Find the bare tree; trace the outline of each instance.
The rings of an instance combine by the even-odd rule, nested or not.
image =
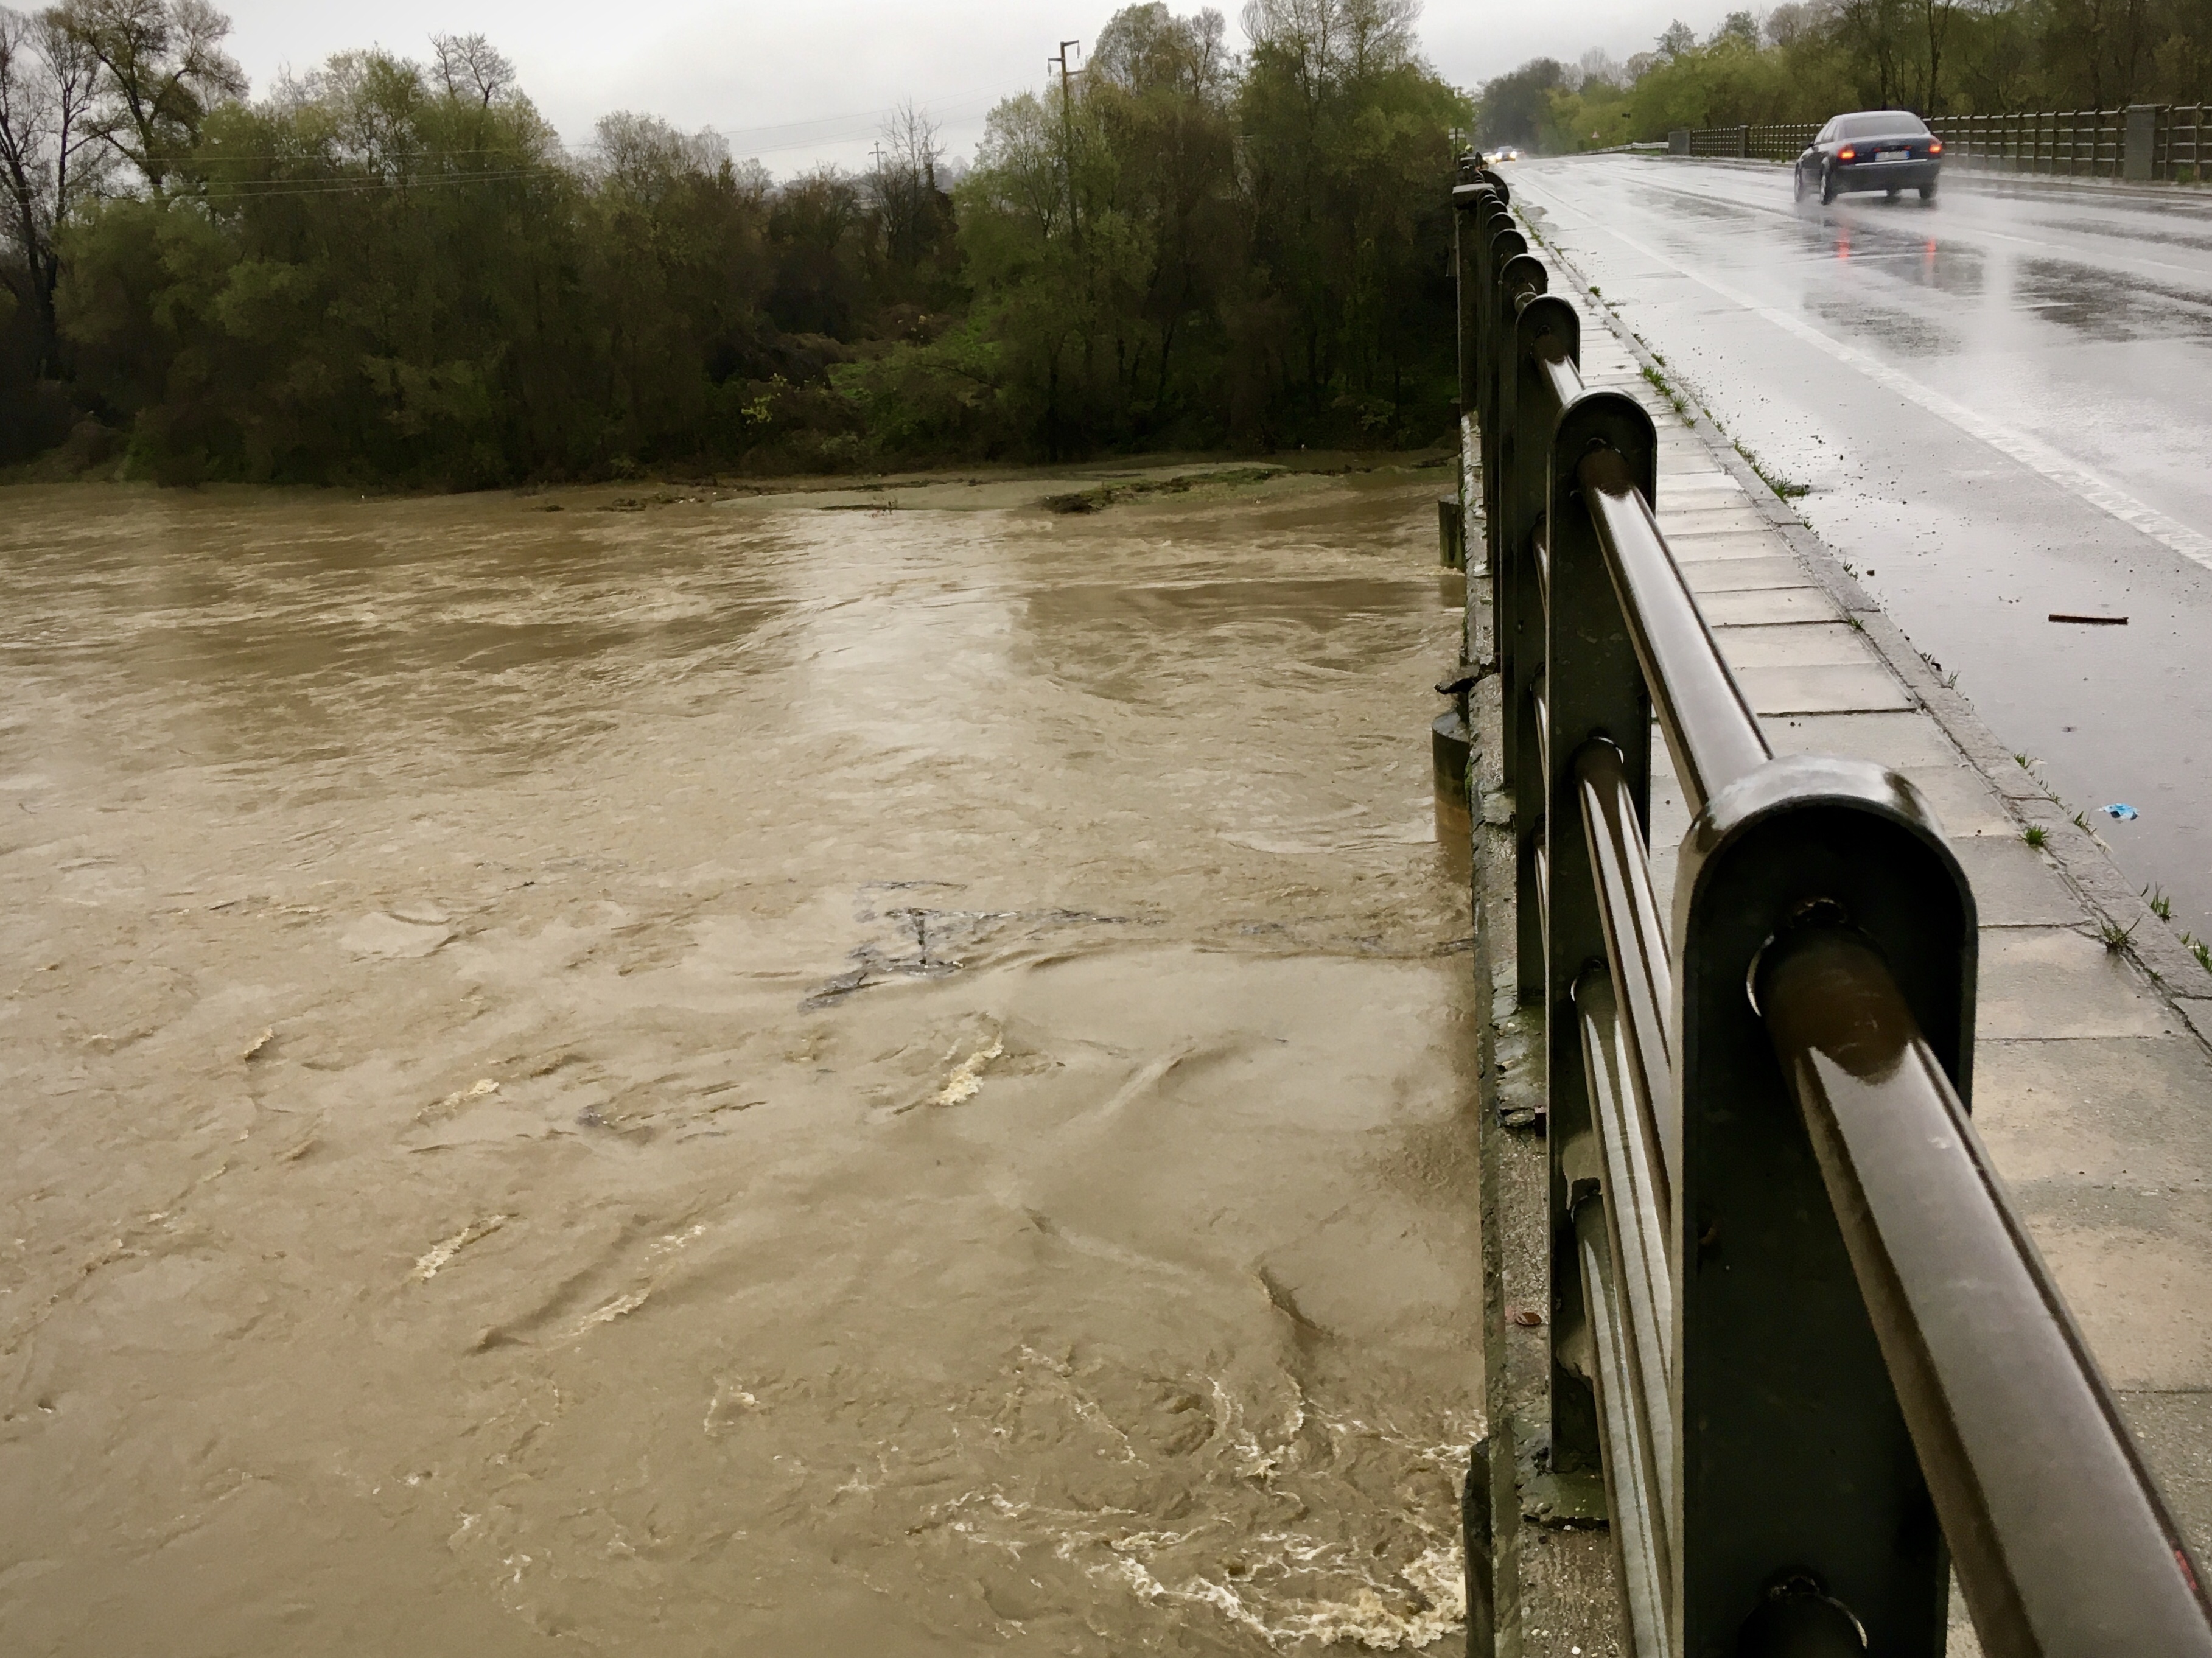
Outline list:
[[[1960,0],[1917,0],[1924,42],[1923,74],[1920,106],[1922,114],[1931,117],[1942,112],[1942,76],[1945,53],[1953,25],[1960,9]]]
[[[2107,46],[2112,102],[2122,106],[2132,102],[2140,91],[2153,46],[2153,9],[2148,0],[2120,0],[2113,8]]]
[[[514,64],[480,33],[460,35],[437,33],[430,37],[435,53],[434,71],[445,93],[457,100],[475,101],[484,108],[513,96],[519,80]]]
[[[2154,46],[2154,11],[2146,0],[2048,0],[2042,25],[2044,56],[2057,96],[2104,108],[2129,104],[2141,88],[2143,75],[2151,66]]]
[[[247,77],[220,45],[231,29],[230,21],[205,0],[66,0],[53,14],[60,28],[96,62],[101,73],[100,136],[139,172],[156,199],[165,196],[167,179],[177,160],[196,144],[208,109],[222,99],[244,96]]]
[[[2008,111],[2036,107],[2029,101],[2036,80],[2038,44],[2027,18],[2009,6],[1984,0],[1977,7],[1984,23],[1972,51],[1965,54],[1960,79],[1978,111]]]
[[[1577,66],[1583,86],[1595,84],[1619,88],[1629,85],[1629,79],[1621,64],[1602,47],[1593,47],[1583,53]]]
[[[1825,19],[1816,15],[1815,8],[1803,0],[1786,0],[1768,13],[1762,25],[1763,38],[1772,46],[1787,48],[1820,27]]]
[[[1838,15],[1843,36],[1873,68],[1876,82],[1876,101],[1882,107],[1894,107],[1904,102],[1904,63],[1905,34],[1911,21],[1905,9],[1910,0],[1844,0]]]
[[[1241,18],[1246,34],[1258,51],[1272,53],[1290,70],[1302,93],[1316,105],[1331,92],[1343,87],[1362,85],[1373,76],[1401,69],[1418,55],[1414,30],[1420,11],[1419,0],[1248,0]]]
[[[1756,50],[1759,43],[1759,27],[1757,18],[1749,10],[1739,10],[1729,14],[1714,31],[1707,44],[1716,46],[1729,42],[1750,50]]]
[[[710,128],[686,134],[659,117],[619,110],[597,122],[594,140],[585,157],[587,169],[614,194],[633,202],[657,203],[669,197],[688,179],[716,177],[732,167],[726,140]]]
[[[96,187],[102,167],[101,131],[91,115],[100,66],[50,13],[33,18],[0,6],[0,227],[22,258],[22,283],[36,333],[39,373],[58,374],[58,335],[54,306],[60,270],[58,235],[82,197]]]
[[[927,252],[939,216],[938,170],[945,155],[934,123],[908,100],[896,106],[881,130],[875,164],[866,179],[866,188],[882,228],[886,252],[893,265],[911,271]]]

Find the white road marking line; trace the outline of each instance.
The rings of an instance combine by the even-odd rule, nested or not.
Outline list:
[[[1870,231],[1888,231],[1907,237],[1935,232],[1955,241],[1986,239],[2011,242],[2033,250],[2044,256],[2106,269],[2124,263],[2178,272],[2202,282],[2208,279],[2203,267],[2162,259],[2124,248],[2118,252],[2064,250],[2048,240],[1994,229],[1969,219],[1962,222],[1954,211],[1939,224],[1898,225],[1854,216],[1852,224]],[[1655,186],[1659,190],[1692,199],[1791,220],[1797,218],[1796,211],[1678,184]],[[2121,230],[2082,230],[2069,226],[2079,238],[2124,242],[2126,236]],[[2182,303],[2207,304],[2212,301],[2193,296],[2164,295]]]

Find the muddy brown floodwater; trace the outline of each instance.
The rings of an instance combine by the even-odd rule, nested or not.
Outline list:
[[[15,489],[0,498],[0,975],[7,1131],[0,1199],[0,1649],[18,1655],[1253,1653],[1432,1644],[1461,1619],[1455,1485],[1481,1400],[1465,879],[1434,841],[1426,726],[1455,638],[1433,570],[1435,470],[1203,487],[1066,518],[1036,509],[1037,480],[905,491],[894,512],[805,495],[602,511],[603,495],[362,501],[323,495]]]

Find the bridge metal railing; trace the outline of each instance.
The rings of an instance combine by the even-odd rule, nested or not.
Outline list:
[[[1945,142],[1947,165],[2056,176],[2120,178],[2126,169],[2130,112],[2125,107],[1935,118],[1928,125]]]
[[[2207,183],[2212,160],[2212,105],[2140,105],[2125,107],[1935,117],[1927,125],[1944,143],[1948,166],[2039,175]],[[1811,123],[1755,125],[1675,130],[1668,146],[1674,153],[1701,157],[1792,161],[1812,144],[1820,126]]]
[[[2130,1654],[2212,1656],[2212,1606],[2092,1357],[1970,1122],[1977,928],[1974,897],[1927,803],[1906,779],[1863,760],[1773,755],[1655,518],[1657,449],[1652,418],[1633,398],[1582,380],[1579,318],[1514,221],[1503,181],[1468,167],[1454,191],[1463,400],[1480,451],[1464,516],[1470,577],[1487,574],[1502,721],[1501,769],[1515,833],[1517,977],[1524,1005],[1541,1010],[1547,1054],[1550,1467],[1602,1470],[1631,1650],[1640,1658],[1942,1653],[1953,1564],[1989,1658]],[[1650,805],[1655,724],[1692,815],[1667,918],[1652,881]],[[1469,1483],[1470,1649],[1489,1658],[1492,1561],[1482,1459]]]
[[[2208,182],[2208,168],[2212,168],[2212,104],[2160,106],[2154,134],[2154,149],[2150,169],[2153,177],[2161,179],[2199,183]]]
[[[1812,142],[1819,129],[1818,124],[1769,124],[1684,131],[1680,153],[1713,158],[1759,159],[1779,161],[1794,161]]]

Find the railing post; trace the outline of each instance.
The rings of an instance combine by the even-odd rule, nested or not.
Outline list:
[[[1492,1467],[1493,1440],[1487,1435],[1473,1447],[1462,1495],[1464,1586],[1467,1606],[1467,1652],[1469,1658],[1492,1658],[1496,1651],[1496,1528],[1493,1521],[1495,1497]]]
[[[1910,782],[1864,762],[1802,756],[1773,760],[1719,786],[1685,837],[1677,876],[1674,935],[1679,1144],[1668,1149],[1674,1179],[1675,1369],[1673,1401],[1681,1431],[1674,1486],[1677,1658],[1733,1658],[1747,1622],[1791,1574],[1812,1577],[1865,1629],[1868,1651],[1896,1658],[1937,1658],[1945,1649],[1948,1564],[1935,1510],[1808,1133],[1747,986],[1761,950],[1792,920],[1818,913],[1842,919],[1881,950],[1932,1053],[1962,1100],[1969,1098],[1977,918],[1966,880],[1925,804]]]
[[[2160,106],[2146,104],[2129,106],[2124,114],[2125,125],[2118,170],[2126,180],[2149,181],[2156,176],[2155,149]]]
[[[1502,446],[1510,440],[1510,427],[1500,413],[1500,383],[1512,374],[1510,312],[1501,301],[1502,273],[1513,259],[1527,256],[1528,241],[1507,214],[1493,216],[1484,260],[1485,282],[1482,299],[1484,337],[1490,343],[1479,392],[1485,431],[1492,436],[1485,449],[1486,459],[1484,510],[1492,529],[1492,570],[1509,555],[1509,548],[1498,535]]]
[[[1475,286],[1474,280],[1474,238],[1479,206],[1488,192],[1486,186],[1478,183],[1456,184],[1452,191],[1455,231],[1454,253],[1457,308],[1457,360],[1460,407],[1463,421],[1474,416],[1480,344]],[[1462,507],[1467,505],[1462,489]]]
[[[1494,361],[1501,344],[1485,330],[1495,310],[1491,302],[1493,269],[1489,259],[1497,232],[1512,222],[1501,193],[1494,189],[1484,192],[1476,202],[1471,234],[1474,276],[1472,302],[1476,343],[1472,411],[1477,420],[1482,468],[1482,501],[1485,513],[1486,563],[1492,570],[1497,568],[1497,525],[1486,511],[1492,492],[1491,480],[1495,471],[1498,435],[1489,396],[1494,379]]]
[[[1461,563],[1464,568],[1468,555],[1467,525],[1469,515],[1482,516],[1480,500],[1486,495],[1492,435],[1482,416],[1482,387],[1493,348],[1486,337],[1482,297],[1486,290],[1483,252],[1492,222],[1503,211],[1507,191],[1494,174],[1462,164],[1462,180],[1453,190],[1460,411],[1458,494],[1461,506]],[[1478,475],[1471,478],[1468,440],[1472,431],[1480,463],[1471,469]],[[1483,525],[1485,568],[1491,556],[1490,528],[1486,516]]]
[[[1513,375],[1501,382],[1502,453],[1505,475],[1500,494],[1500,559],[1494,570],[1500,602],[1498,641],[1505,774],[1513,794],[1516,862],[1516,991],[1521,1000],[1534,1001],[1544,991],[1544,926],[1536,878],[1538,847],[1547,810],[1546,781],[1539,765],[1539,694],[1547,658],[1547,622],[1535,548],[1549,489],[1550,445],[1535,411],[1547,408],[1541,365],[1547,361],[1579,361],[1580,315],[1565,299],[1534,293],[1514,313]]]
[[[1601,1162],[1584,1069],[1575,988],[1587,969],[1607,958],[1595,867],[1583,822],[1577,755],[1588,742],[1609,742],[1619,750],[1639,826],[1649,823],[1650,704],[1630,632],[1577,470],[1591,450],[1607,447],[1620,453],[1647,500],[1656,499],[1656,442],[1651,416],[1621,392],[1585,390],[1560,410],[1548,444],[1544,530],[1548,566],[1544,700],[1548,735],[1538,755],[1546,785],[1541,834],[1550,1187],[1552,1316],[1551,1466],[1561,1473],[1602,1472],[1591,1309],[1583,1279],[1576,1212],[1585,1202],[1600,1201]]]

